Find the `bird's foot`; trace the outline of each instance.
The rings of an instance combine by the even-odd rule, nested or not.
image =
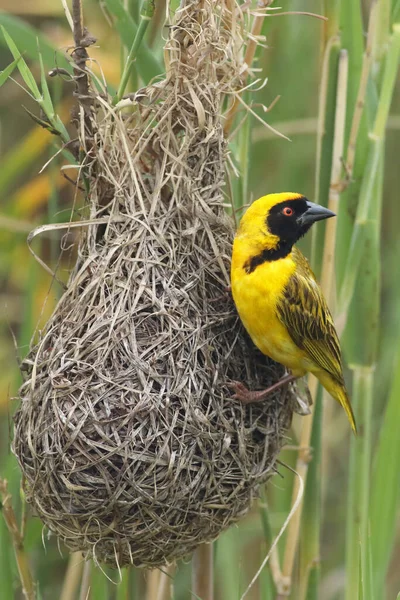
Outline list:
[[[234,381],[227,384],[234,392],[233,398],[238,400],[245,404],[256,403],[264,400],[273,392],[288,385],[297,378],[291,374],[287,374],[274,384],[266,389],[258,391],[250,391],[245,385],[238,381]]]

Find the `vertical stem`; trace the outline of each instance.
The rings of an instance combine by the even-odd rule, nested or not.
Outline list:
[[[347,176],[350,181],[353,174],[356,150],[356,146],[364,107],[368,81],[372,62],[372,44],[375,32],[376,20],[377,0],[373,0],[370,12],[367,40],[362,66],[360,83],[350,131],[348,147],[346,157]]]
[[[213,545],[211,544],[203,544],[198,547],[193,556],[192,565],[192,593],[202,600],[213,600],[214,577],[213,566]]]
[[[129,600],[130,596],[129,592],[130,588],[130,579],[131,569],[128,567],[121,570],[121,580],[118,585],[117,588],[116,600]]]
[[[83,567],[84,563],[82,554],[79,552],[75,552],[70,555],[67,570],[64,579],[61,593],[60,600],[72,600],[76,597],[76,593],[82,576]]]
[[[13,542],[15,556],[22,588],[23,594],[26,600],[35,600],[36,596],[35,587],[32,576],[28,559],[24,548],[23,539],[20,533],[11,500],[11,496],[8,491],[7,486],[7,481],[0,479],[0,494],[2,502],[2,513]]]
[[[137,51],[143,39],[149,23],[154,15],[155,5],[154,0],[145,0],[140,14],[140,20],[133,43],[127,57],[116,96],[114,100],[114,105],[122,99],[122,98],[129,80],[133,64],[136,57]]]
[[[160,572],[158,569],[154,569],[148,572],[146,589],[146,600],[154,600],[155,597],[156,599],[159,584]]]
[[[90,586],[90,580],[92,567],[92,563],[90,561],[86,561],[84,565],[83,570],[80,591],[79,596],[79,600],[87,600],[89,596]]]
[[[346,105],[344,100],[346,96],[348,67],[348,56],[346,51],[341,51],[339,58],[336,101],[337,107],[335,116],[334,145],[331,173],[331,199],[337,200],[336,195],[339,191],[339,180],[342,167],[343,139],[343,132],[345,127],[346,111]],[[286,582],[287,589],[290,591],[293,568],[298,544],[302,507],[302,502],[289,524],[283,567],[283,576]],[[313,413],[304,417],[302,421],[302,429],[300,439],[300,449],[295,470],[305,483],[307,475],[308,464],[311,458],[309,448],[312,429]],[[330,293],[331,289],[330,281],[334,278],[334,265],[331,257],[334,253],[335,238],[336,228],[332,231],[327,230],[325,243],[323,268],[324,278],[323,291]],[[310,381],[310,390],[315,403],[317,382],[313,376]],[[293,506],[299,491],[299,479],[296,478],[293,490],[292,501]],[[324,284],[328,289],[324,290]]]
[[[282,575],[281,593],[278,594],[277,600],[282,600],[291,593],[292,578],[293,568],[297,550],[303,502],[301,502],[297,510],[294,514],[289,524],[283,564]],[[311,435],[313,419],[313,411],[310,415],[306,415],[302,420],[302,427],[300,441],[300,448],[296,464],[295,470],[298,476],[295,478],[292,493],[292,507],[298,497],[300,486],[300,479],[305,483],[307,475],[308,465],[311,459],[310,449],[309,446]],[[312,376],[309,386],[312,397],[315,398],[317,386],[317,380]]]
[[[160,574],[158,582],[158,588],[156,598],[156,600],[171,600],[173,596],[173,580],[172,576],[175,570],[175,565],[170,565],[167,569],[160,571]]]
[[[360,192],[360,197],[349,250],[347,254],[347,262],[339,296],[339,316],[343,329],[353,295],[361,262],[365,249],[365,230],[368,226],[370,212],[375,200],[374,191],[374,184],[379,168],[379,162],[382,152],[385,132],[394,86],[397,76],[400,53],[400,25],[395,25],[386,58],[381,91],[373,128],[369,138],[369,147]]]
[[[328,208],[336,213],[338,212],[340,195],[342,184],[343,154],[345,125],[346,119],[346,105],[348,73],[348,54],[346,50],[341,50],[339,56],[338,81],[336,99],[336,110],[334,134],[332,166],[331,169],[331,180],[329,192]],[[337,219],[329,219],[326,224],[324,249],[323,256],[323,263],[324,267],[322,272],[321,285],[328,303],[331,304],[333,299],[334,266],[335,248],[337,225]]]
[[[86,62],[89,58],[86,48],[88,42],[84,42],[85,33],[83,23],[83,13],[81,0],[72,0],[72,9],[73,31],[75,47],[73,54],[74,62],[74,76],[78,98],[78,105],[83,107],[85,118],[85,123],[88,133],[92,133],[92,128],[93,130],[91,115],[92,100],[89,88],[89,80],[86,68]]]
[[[322,65],[319,99],[317,133],[316,162],[315,195],[317,204],[326,205],[330,189],[332,157],[333,150],[332,145],[332,139],[334,135],[335,117],[335,105],[337,85],[337,74],[339,54],[339,38],[335,35],[329,39],[324,50]],[[322,227],[312,229],[312,266],[315,273],[320,276],[322,265],[322,250],[324,241],[323,237],[324,232]]]
[[[273,545],[273,537],[269,517],[269,513],[267,501],[266,491],[264,486],[261,492],[261,497],[259,501],[259,509],[261,522],[263,529],[265,544],[268,549]],[[282,579],[282,575],[279,557],[278,548],[277,546],[272,550],[269,562],[270,571],[275,589],[277,589]],[[260,580],[260,586],[263,592],[266,590],[266,598],[272,598],[274,594],[272,587],[272,582],[269,586],[267,581],[263,586]]]
[[[360,597],[359,583],[360,563],[362,559],[361,570],[362,576],[366,577],[369,571],[367,561],[368,514],[369,504],[372,416],[373,374],[373,369],[369,367],[359,367],[354,369],[353,390],[352,399],[355,411],[359,416],[360,424],[358,438],[352,442],[350,453],[349,479],[350,483],[348,497],[346,555],[346,600],[352,600]],[[360,553],[360,546],[364,547],[364,552]]]
[[[319,384],[316,395],[311,442],[313,457],[308,470],[307,483],[305,490],[303,511],[301,523],[300,546],[300,573],[299,590],[295,595],[301,600],[317,600],[319,592],[320,570],[320,540],[321,518],[321,453],[322,437],[321,433],[322,425],[322,388]]]

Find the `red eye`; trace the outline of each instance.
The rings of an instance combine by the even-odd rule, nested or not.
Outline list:
[[[294,212],[292,208],[288,207],[285,207],[282,212],[286,216],[292,216]]]

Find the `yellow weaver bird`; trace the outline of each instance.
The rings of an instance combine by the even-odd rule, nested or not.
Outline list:
[[[308,201],[304,196],[294,193],[269,194],[254,202],[242,217],[233,245],[231,276],[232,295],[240,317],[254,344],[266,355],[288,368],[291,372],[270,388],[260,391],[249,391],[241,382],[234,382],[235,397],[244,402],[256,402],[264,399],[273,390],[309,372],[313,373],[330,395],[342,405],[355,432],[356,428],[354,416],[343,378],[340,346],[332,318],[325,299],[306,258],[294,245],[310,228],[314,222],[335,216],[332,211]]]

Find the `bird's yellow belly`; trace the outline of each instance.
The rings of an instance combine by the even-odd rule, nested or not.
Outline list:
[[[278,319],[276,305],[279,298],[273,290],[277,287],[273,285],[268,286],[268,282],[263,278],[259,278],[259,272],[257,279],[251,275],[246,278],[232,279],[232,292],[237,309],[242,322],[255,345],[266,355],[290,369],[297,376],[301,376],[312,367],[305,353],[294,343],[286,329]]]

